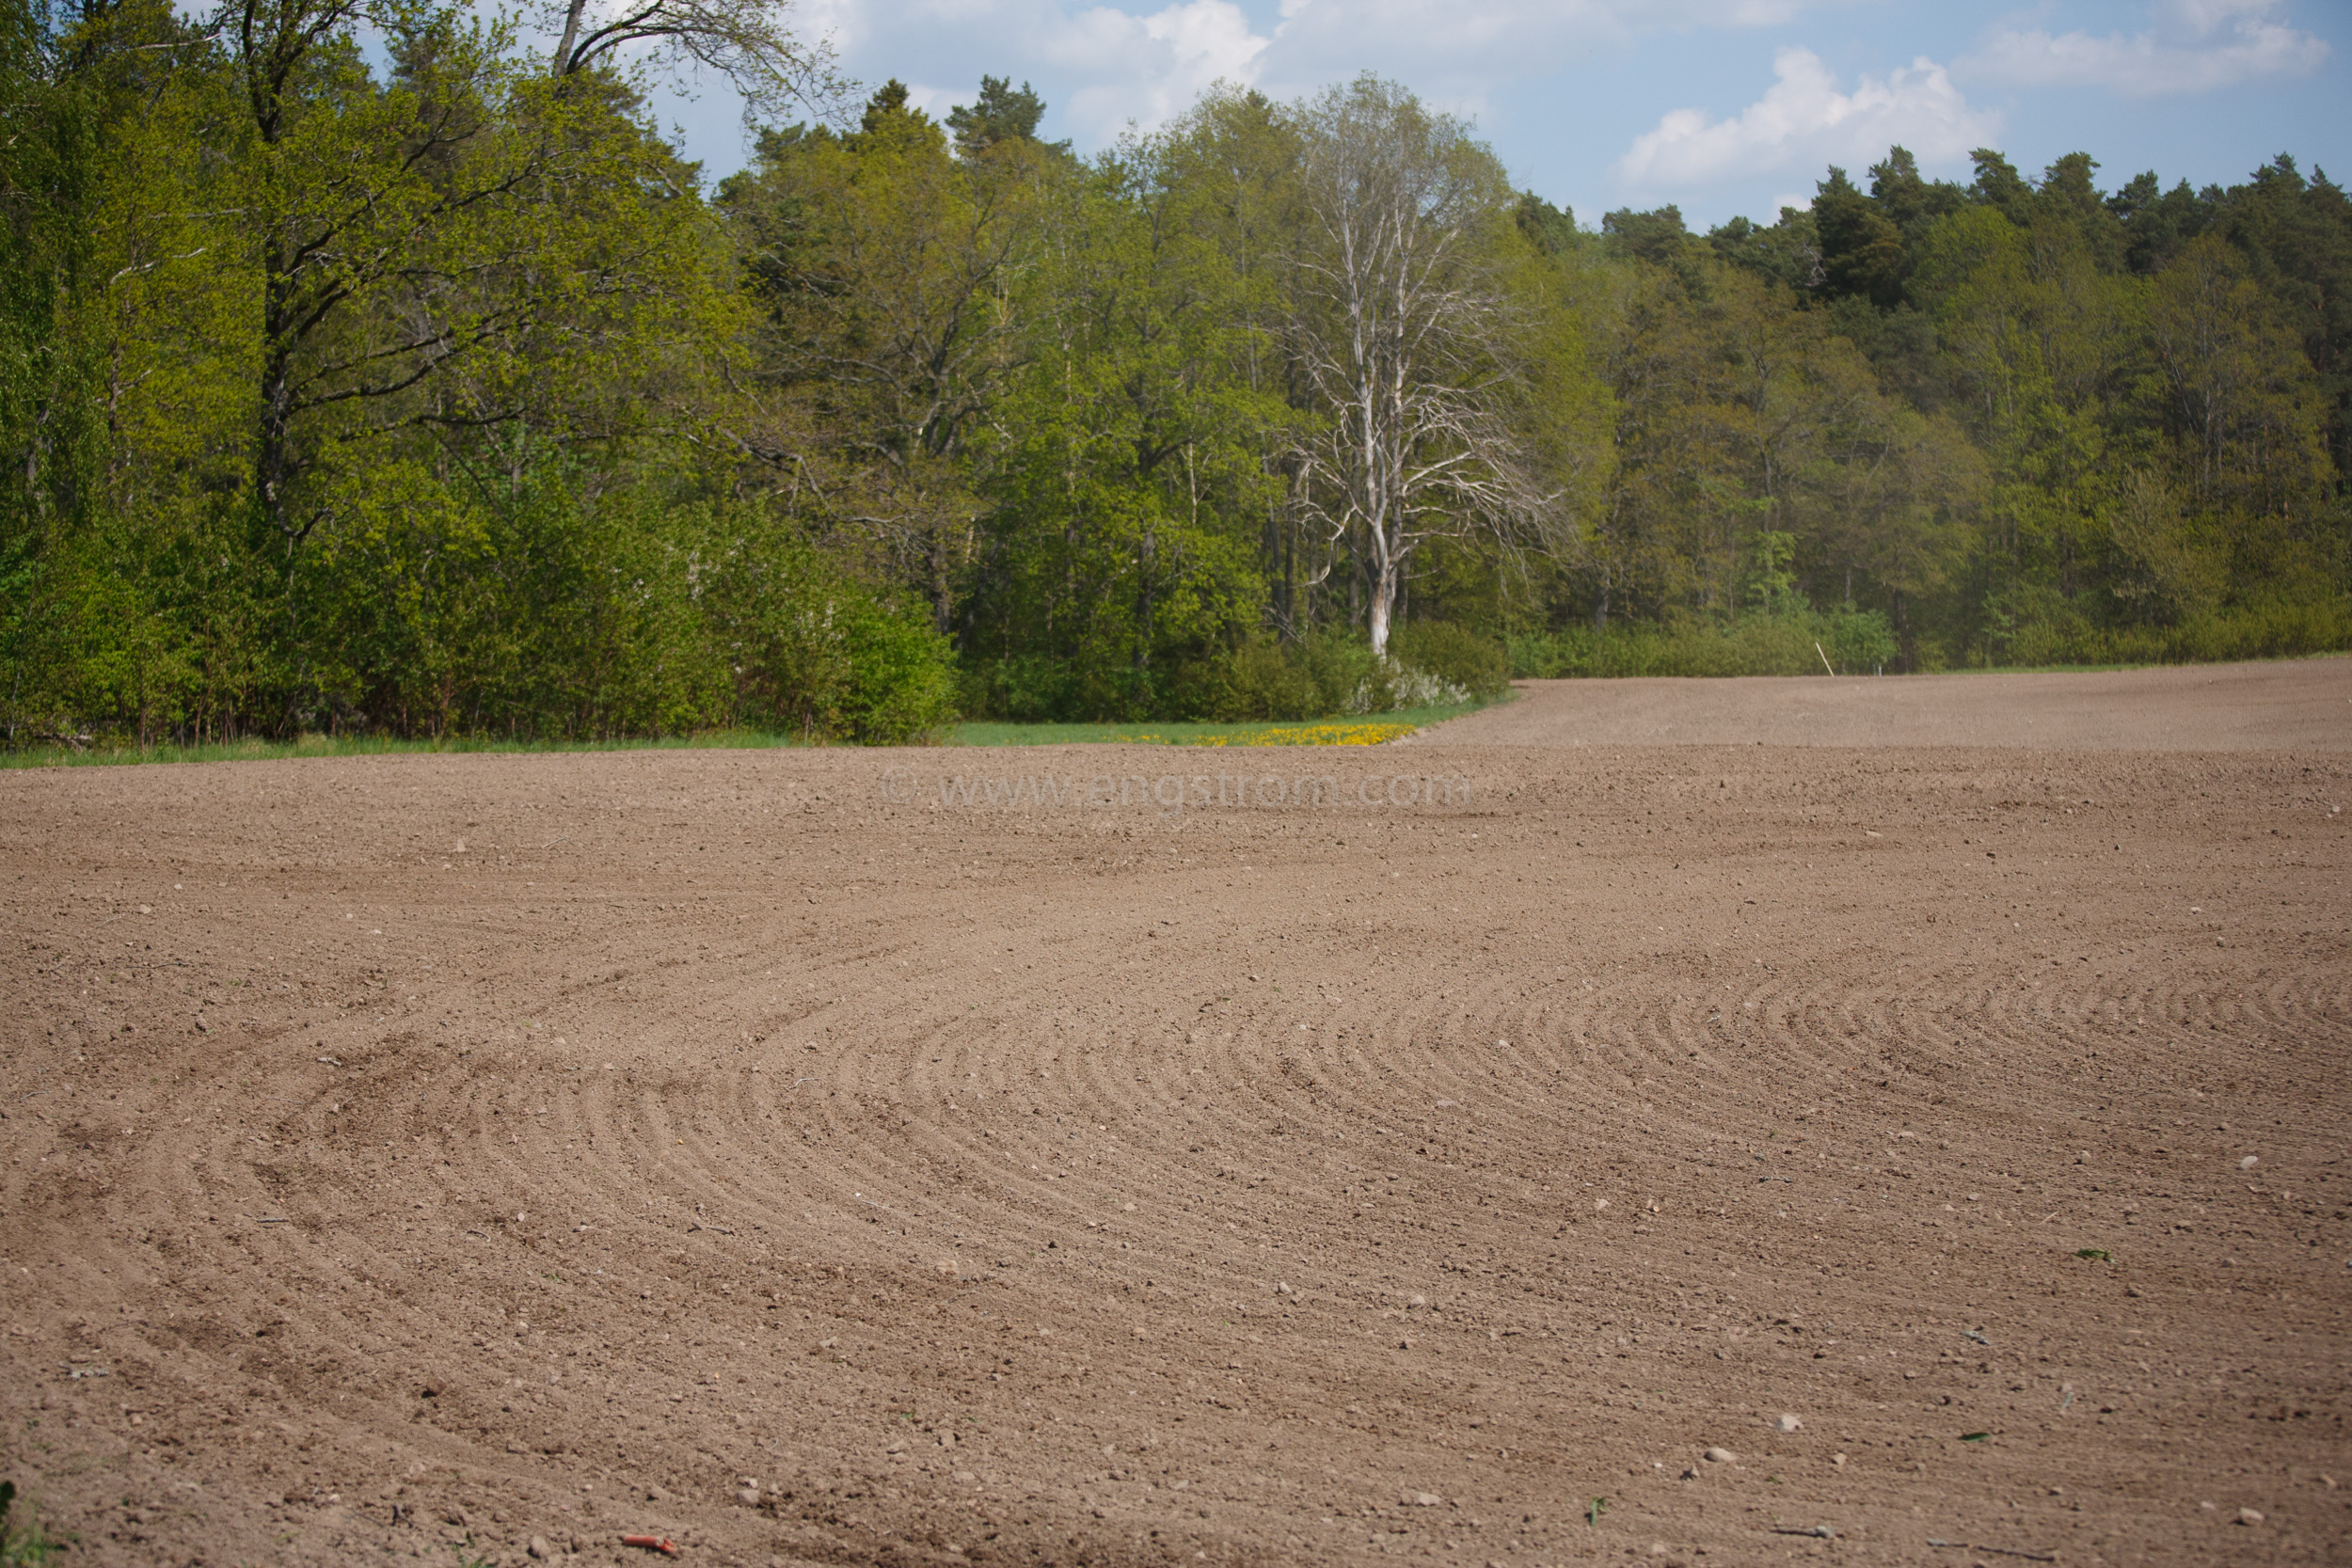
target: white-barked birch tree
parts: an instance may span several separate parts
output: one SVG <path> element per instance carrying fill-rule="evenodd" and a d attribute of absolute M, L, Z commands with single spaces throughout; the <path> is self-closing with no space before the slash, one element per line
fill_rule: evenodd
<path fill-rule="evenodd" d="M 1459 119 L 1428 111 L 1405 88 L 1366 75 L 1300 105 L 1306 227 L 1293 256 L 1288 338 L 1297 374 L 1320 419 L 1299 455 L 1299 503 L 1311 518 L 1361 550 L 1370 589 L 1368 629 L 1373 651 L 1385 656 L 1397 595 L 1411 555 L 1429 539 L 1483 534 L 1506 546 L 1561 540 L 1570 527 L 1560 497 L 1522 433 L 1528 380 L 1517 340 L 1540 333 L 1539 309 L 1510 289 L 1511 189 L 1500 163 Z"/>

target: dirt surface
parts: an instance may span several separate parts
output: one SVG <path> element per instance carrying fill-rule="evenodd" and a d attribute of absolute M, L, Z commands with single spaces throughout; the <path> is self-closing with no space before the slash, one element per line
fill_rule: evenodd
<path fill-rule="evenodd" d="M 2030 674 L 1955 674 L 1889 678 L 1640 679 L 1519 682 L 1519 702 L 1446 724 L 1432 735 L 1447 744 L 1581 746 L 1798 744 L 1843 747 L 1959 746 L 2106 751 L 2352 750 L 2352 657 L 2170 669 Z"/>
<path fill-rule="evenodd" d="M 2335 662 L 2240 673 L 1840 684 L 1905 715 L 1904 747 L 1752 744 L 1758 703 L 1817 703 L 1829 682 L 1555 690 L 1400 747 L 1304 753 L 1114 749 L 405 757 L 0 773 L 6 1082 L 0 1126 L 0 1464 L 75 1546 L 65 1563 L 493 1562 L 650 1560 L 623 1533 L 666 1535 L 689 1563 L 1684 1562 L 2344 1562 L 2352 1548 L 2352 1162 L 2351 762 L 2313 704 L 2344 688 Z M 2083 705 L 2128 689 L 2182 750 L 2115 750 L 2135 722 Z M 1600 745 L 1576 714 L 1625 723 L 1677 723 L 1672 746 Z M 2257 711 L 2237 681 L 2291 693 Z"/>

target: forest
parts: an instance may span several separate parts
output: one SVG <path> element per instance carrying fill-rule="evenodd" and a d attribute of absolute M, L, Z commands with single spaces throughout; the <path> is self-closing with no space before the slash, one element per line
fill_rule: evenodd
<path fill-rule="evenodd" d="M 1518 676 L 1901 672 L 2267 657 L 2352 648 L 2352 213 L 2340 187 L 2285 153 L 2225 188 L 2137 174 L 2105 187 L 2088 152 L 2030 174 L 1983 149 L 1967 183 L 1927 179 L 1899 146 L 1866 170 L 1825 169 L 1810 207 L 1693 232 L 1675 207 L 1580 219 L 1519 187 L 1471 127 L 1369 75 L 1287 103 L 1230 87 L 1090 158 L 1041 139 L 1038 95 L 993 75 L 940 120 L 912 106 L 901 84 L 850 85 L 759 0 L 645 0 L 603 18 L 574 0 L 511 15 L 421 0 L 233 0 L 200 17 L 159 0 L 0 0 L 0 727 L 9 747 L 302 734 L 594 739 L 744 729 L 850 743 L 934 738 L 955 720 L 1280 720 L 1473 699 Z M 729 80 L 760 127 L 745 167 L 717 180 L 682 157 L 648 105 L 666 71 Z"/>

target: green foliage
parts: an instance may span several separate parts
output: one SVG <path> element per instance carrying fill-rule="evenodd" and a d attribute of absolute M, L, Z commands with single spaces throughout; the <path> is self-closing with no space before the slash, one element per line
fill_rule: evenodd
<path fill-rule="evenodd" d="M 17 1490 L 13 1482 L 0 1481 L 0 1568 L 35 1568 L 63 1549 L 61 1544 L 50 1541 L 36 1518 L 31 1517 L 29 1508 L 20 1507 Z"/>
<path fill-rule="evenodd" d="M 1505 650 L 1493 641 L 1442 623 L 1407 623 L 1397 629 L 1386 657 L 1375 655 L 1365 641 L 1338 632 L 1318 632 L 1288 644 L 1262 638 L 1187 670 L 1186 708 L 1202 717 L 1223 721 L 1306 719 L 1447 706 L 1489 700 L 1507 690 L 1509 675 Z"/>
<path fill-rule="evenodd" d="M 1555 207 L 1531 191 L 1521 192 L 1512 216 L 1520 234 L 1538 254 L 1547 257 L 1556 256 L 1577 245 L 1581 241 L 1571 210 Z"/>
<path fill-rule="evenodd" d="M 962 709 L 971 716 L 1022 722 L 1235 721 L 1300 720 L 1388 706 L 1386 686 L 1368 687 L 1380 669 L 1360 640 L 1320 632 L 1289 646 L 1269 638 L 1250 638 L 1231 650 L 1200 650 L 1170 666 L 1164 677 L 1145 683 L 1118 667 L 1087 675 L 1076 663 L 1040 655 L 1019 655 L 972 665 L 963 684 Z"/>
<path fill-rule="evenodd" d="M 843 602 L 840 637 L 847 668 L 838 696 L 834 700 L 832 726 L 822 730 L 863 744 L 899 744 L 934 737 L 955 713 L 955 683 L 949 641 L 922 617 L 895 612 L 846 583 L 838 591 Z"/>
<path fill-rule="evenodd" d="M 1820 290 L 1826 296 L 1859 295 L 1884 309 L 1901 301 L 1910 259 L 1902 231 L 1878 203 L 1867 198 L 1850 182 L 1844 169 L 1832 167 L 1810 210 L 1820 248 Z"/>
<path fill-rule="evenodd" d="M 1602 228 L 1612 255 L 1659 265 L 1674 263 L 1688 255 L 1695 243 L 1677 206 L 1671 204 L 1645 214 L 1623 209 L 1605 214 Z"/>
<path fill-rule="evenodd" d="M 557 464 L 469 499 L 387 472 L 357 526 L 343 531 L 319 557 L 319 599 L 338 657 L 321 674 L 340 723 L 393 733 L 606 737 L 739 726 L 870 743 L 904 741 L 934 731 L 952 715 L 950 650 L 925 620 L 897 613 L 766 509 L 679 499 L 647 488 L 590 496 Z"/>
<path fill-rule="evenodd" d="M 757 730 L 704 729 L 686 736 L 574 740 L 451 736 L 425 737 L 308 734 L 282 740 L 246 736 L 235 740 L 183 744 L 169 741 L 72 747 L 59 745 L 0 752 L 0 768 L 94 767 L 339 757 L 490 752 L 511 754 L 648 750 L 763 750 L 806 743 L 803 736 Z"/>
<path fill-rule="evenodd" d="M 976 156 L 1004 143 L 1022 140 L 1032 141 L 1046 106 L 1025 80 L 1017 90 L 1011 87 L 1009 78 L 983 75 L 977 101 L 972 106 L 955 105 L 945 121 L 961 156 Z M 1051 144 L 1055 150 L 1067 152 L 1068 143 Z"/>
<path fill-rule="evenodd" d="M 198 745 L 305 736 L 564 742 L 747 730 L 872 744 L 937 736 L 959 711 L 1021 721 L 1274 722 L 1493 694 L 1510 674 L 1788 673 L 2258 657 L 2352 647 L 2352 202 L 2284 156 L 2227 189 L 2134 177 L 2103 195 L 2094 160 L 2072 152 L 2032 178 L 1981 149 L 1969 184 L 1929 181 L 1899 147 L 1859 182 L 1829 169 L 1810 209 L 1692 235 L 1676 208 L 1608 214 L 1597 235 L 1510 180 L 1467 128 L 1370 76 L 1293 104 L 1220 87 L 1165 127 L 1083 161 L 1036 139 L 1045 104 L 997 76 L 938 124 L 888 82 L 853 122 L 762 131 L 753 165 L 707 193 L 653 124 L 614 35 L 565 12 L 554 60 L 502 16 L 421 0 L 356 13 L 329 0 L 239 5 L 200 29 L 161 0 L 66 10 L 0 0 L 0 733 L 11 748 Z M 642 34 L 782 93 L 818 94 L 831 77 L 765 0 L 650 9 Z"/>
<path fill-rule="evenodd" d="M 1447 623 L 1421 622 L 1401 625 L 1391 644 L 1394 659 L 1408 670 L 1424 673 L 1473 698 L 1492 698 L 1506 690 L 1511 673 L 1509 653 L 1500 642 Z"/>
<path fill-rule="evenodd" d="M 1828 658 L 1836 674 L 1881 673 L 1897 663 L 1900 647 L 1892 626 L 1883 611 L 1873 610 L 1856 611 L 1850 609 L 1815 619 L 1825 634 L 1816 640 L 1825 645 Z"/>
<path fill-rule="evenodd" d="M 962 688 L 962 709 L 975 716 L 1016 722 L 1204 721 L 1216 723 L 1293 721 L 1454 706 L 1489 700 L 1507 691 L 1510 673 L 1507 651 L 1494 641 L 1442 623 L 1410 623 L 1399 627 L 1387 657 L 1375 656 L 1365 640 L 1337 629 L 1314 631 L 1292 642 L 1256 636 L 1231 649 L 1198 655 L 1176 664 L 1166 682 L 1140 701 L 1132 689 L 1111 689 L 1074 679 L 1068 664 L 1031 655 L 969 667 Z"/>
<path fill-rule="evenodd" d="M 1616 469 L 1581 556 L 1532 583 L 1519 639 L 1583 618 L 1598 636 L 1519 662 L 1571 668 L 1725 668 L 1743 641 L 1750 669 L 1799 665 L 1793 638 L 1735 628 L 1785 596 L 1881 611 L 1896 641 L 1891 669 L 2344 647 L 2331 607 L 2352 587 L 2352 545 L 2342 460 L 2352 399 L 2335 392 L 2348 333 L 2317 289 L 2287 281 L 2286 253 L 2302 278 L 2352 270 L 2352 212 L 2340 190 L 2280 159 L 2244 185 L 2196 195 L 2143 175 L 2102 198 L 2090 157 L 2070 153 L 2033 182 L 1988 149 L 1969 187 L 1924 181 L 1899 147 L 1873 169 L 1867 194 L 1833 169 L 1810 212 L 1717 229 L 1702 256 L 1673 213 L 1611 214 L 1613 244 L 1630 263 L 1596 316 L 1616 411 Z M 1876 667 L 1875 647 L 1856 642 L 1836 662 Z M 1607 634 L 1629 617 L 1648 629 L 1612 648 Z"/>
<path fill-rule="evenodd" d="M 637 115 L 635 87 L 600 68 L 552 76 L 500 24 L 421 4 L 376 12 L 389 64 L 371 68 L 348 13 L 299 3 L 201 37 L 147 0 L 61 28 L 10 0 L 6 106 L 22 132 L 3 150 L 11 259 L 0 328 L 0 435 L 29 485 L 0 507 L 0 720 L 14 745 L 306 733 L 582 738 L 756 725 L 818 738 L 899 740 L 936 732 L 953 713 L 946 641 L 809 539 L 811 520 L 786 498 L 717 503 L 726 470 L 697 463 L 728 423 L 710 379 L 732 361 L 744 312 L 691 174 Z"/>
<path fill-rule="evenodd" d="M 1883 611 L 1851 610 L 1823 614 L 1804 610 L 1777 617 L 1749 616 L 1728 626 L 1688 618 L 1661 626 L 1634 624 L 1598 632 L 1588 626 L 1573 626 L 1552 633 L 1524 634 L 1509 639 L 1510 670 L 1514 677 L 1569 677 L 1876 674 L 1891 667 L 1898 650 L 1894 632 Z"/>
<path fill-rule="evenodd" d="M 2267 595 L 2194 615 L 2169 626 L 2101 625 L 2058 606 L 2042 604 L 1995 621 L 1996 631 L 1986 639 L 1983 664 L 2034 668 L 2068 665 L 2170 664 L 2292 657 L 2352 649 L 2352 595 L 2338 594 L 2308 598 Z"/>
<path fill-rule="evenodd" d="M 1730 627 L 1686 620 L 1664 625 L 1621 624 L 1602 633 L 1585 626 L 1510 637 L 1511 672 L 1517 677 L 1820 675 L 1824 653 L 1837 675 L 1866 675 L 1897 670 L 1898 641 L 1883 612 L 1869 611 L 1775 620 L 1749 618 Z M 2352 648 L 2352 595 L 2311 599 L 2265 598 L 2194 616 L 2170 626 L 2101 626 L 2045 604 L 2010 616 L 2007 631 L 1987 641 L 1976 665 L 1991 668 L 2177 664 L 2294 657 Z"/>
<path fill-rule="evenodd" d="M 1221 721 L 1301 720 L 1338 712 L 1353 689 L 1343 694 L 1318 680 L 1318 663 L 1327 673 L 1338 673 L 1330 660 L 1315 661 L 1304 656 L 1306 650 L 1288 648 L 1271 639 L 1255 639 L 1195 674 L 1197 685 L 1186 706 Z"/>
<path fill-rule="evenodd" d="M 1462 716 L 1486 705 L 1470 703 L 1395 709 L 1376 715 L 1305 721 L 1144 721 L 1118 723 L 1018 723 L 995 721 L 964 721 L 952 728 L 949 745 L 985 747 L 1104 743 L 1208 746 L 1362 745 L 1392 739 L 1412 730 Z"/>

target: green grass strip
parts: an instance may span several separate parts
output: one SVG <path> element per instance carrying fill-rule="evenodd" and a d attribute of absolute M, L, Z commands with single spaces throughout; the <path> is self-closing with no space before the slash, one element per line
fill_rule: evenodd
<path fill-rule="evenodd" d="M 805 746 L 809 743 L 790 734 L 729 729 L 679 736 L 566 740 L 466 737 L 409 738 L 309 734 L 290 740 L 253 738 L 201 744 L 118 745 L 100 742 L 82 749 L 52 745 L 0 752 L 0 768 L 114 766 L 397 755 L 578 753 L 664 750 L 751 750 Z M 952 746 L 1025 746 L 1082 743 L 1165 744 L 1174 746 L 1259 746 L 1376 744 L 1490 705 L 1475 702 L 1322 720 L 1223 723 L 1026 724 L 974 722 L 953 725 L 944 739 Z"/>
<path fill-rule="evenodd" d="M 455 737 L 411 739 L 388 737 L 308 735 L 290 740 L 247 739 L 194 745 L 94 746 L 82 750 L 52 746 L 0 753 L 0 768 L 276 760 L 294 758 L 481 753 L 572 753 L 649 750 L 765 749 L 803 745 L 798 736 L 754 731 L 719 731 L 683 736 L 577 740 L 545 740 Z"/>

